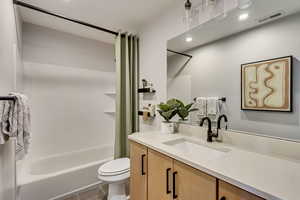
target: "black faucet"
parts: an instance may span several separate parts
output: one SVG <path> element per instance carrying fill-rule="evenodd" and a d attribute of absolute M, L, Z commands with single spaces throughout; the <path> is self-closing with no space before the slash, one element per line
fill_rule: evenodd
<path fill-rule="evenodd" d="M 218 135 L 220 128 L 221 130 L 221 122 L 224 117 L 225 124 L 226 122 L 225 130 L 227 130 L 228 126 L 227 124 L 228 120 L 226 115 L 222 114 L 224 115 L 222 115 L 218 117 L 217 126 L 217 133 Z"/>
<path fill-rule="evenodd" d="M 221 128 L 221 121 L 224 117 L 224 121 L 226 122 L 226 128 L 225 128 L 227 131 L 227 124 L 228 120 L 226 115 L 222 115 L 218 117 L 217 126 L 217 133 L 213 133 L 212 129 L 212 125 L 211 121 L 209 117 L 202 118 L 201 122 L 200 123 L 201 128 L 203 126 L 205 121 L 207 120 L 208 122 L 207 140 L 207 142 L 212 142 L 213 137 L 218 138 L 219 132 L 219 131 Z"/>
<path fill-rule="evenodd" d="M 205 117 L 204 119 L 203 117 L 200 123 L 201 128 L 203 126 L 205 121 L 207 120 L 208 121 L 208 125 L 207 138 L 207 142 L 212 142 L 213 132 L 212 133 L 211 121 L 209 117 Z"/>

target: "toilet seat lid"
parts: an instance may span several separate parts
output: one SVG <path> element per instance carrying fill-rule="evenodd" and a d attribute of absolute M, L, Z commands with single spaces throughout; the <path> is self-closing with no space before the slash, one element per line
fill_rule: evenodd
<path fill-rule="evenodd" d="M 98 172 L 98 174 L 105 176 L 109 176 L 122 174 L 128 172 L 130 168 L 130 160 L 127 158 L 120 158 L 122 159 L 118 159 L 110 161 L 106 163 L 99 167 Z"/>

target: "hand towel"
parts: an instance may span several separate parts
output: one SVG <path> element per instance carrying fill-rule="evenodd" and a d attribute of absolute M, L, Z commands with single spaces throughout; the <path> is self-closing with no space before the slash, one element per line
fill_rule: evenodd
<path fill-rule="evenodd" d="M 219 115 L 226 114 L 227 114 L 227 109 L 226 105 L 223 101 L 219 101 L 218 105 Z"/>
<path fill-rule="evenodd" d="M 207 99 L 207 115 L 218 115 L 219 111 L 219 101 L 218 99 L 220 98 L 216 97 L 210 97 L 208 98 Z"/>
<path fill-rule="evenodd" d="M 28 102 L 28 98 L 24 95 L 16 93 L 10 93 L 9 96 L 16 96 L 16 102 L 8 101 L 3 102 L 1 108 L 0 112 L 2 112 L 1 119 L 1 126 L 0 135 L 5 135 L 11 137 L 15 137 L 17 142 L 16 147 L 16 155 L 18 160 L 22 159 L 28 152 L 29 143 L 30 137 L 30 111 Z M 1 140 L 2 144 L 3 142 L 2 138 Z"/>
<path fill-rule="evenodd" d="M 0 104 L 0 144 L 5 144 L 9 137 L 7 134 L 9 132 L 8 128 L 9 129 L 8 123 L 9 113 L 10 103 L 9 105 L 8 101 L 1 101 Z"/>
<path fill-rule="evenodd" d="M 207 111 L 207 98 L 203 97 L 197 97 L 195 101 L 195 108 L 198 108 L 197 114 L 203 116 L 205 116 Z"/>

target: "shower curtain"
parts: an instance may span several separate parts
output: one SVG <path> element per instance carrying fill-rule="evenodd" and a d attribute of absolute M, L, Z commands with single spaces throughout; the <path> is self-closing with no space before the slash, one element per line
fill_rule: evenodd
<path fill-rule="evenodd" d="M 116 76 L 117 74 L 116 83 L 116 116 L 115 139 L 115 158 L 129 157 L 129 152 L 128 135 L 139 130 L 138 108 L 139 108 L 138 92 L 139 78 L 139 40 L 137 36 L 126 34 L 128 33 L 120 33 L 117 37 L 115 45 L 116 67 Z"/>

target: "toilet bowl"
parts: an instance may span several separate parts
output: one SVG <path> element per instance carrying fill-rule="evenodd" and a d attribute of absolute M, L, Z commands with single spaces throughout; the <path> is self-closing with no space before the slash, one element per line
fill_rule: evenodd
<path fill-rule="evenodd" d="M 109 184 L 108 198 L 106 199 L 111 200 L 126 200 L 127 198 L 125 189 L 126 183 L 128 180 L 130 176 L 130 160 L 127 158 L 120 158 L 122 159 L 118 159 L 110 161 L 106 163 L 99 167 L 98 172 L 98 178 L 102 181 Z"/>

